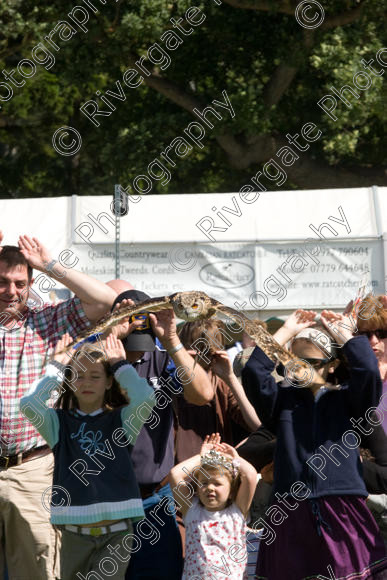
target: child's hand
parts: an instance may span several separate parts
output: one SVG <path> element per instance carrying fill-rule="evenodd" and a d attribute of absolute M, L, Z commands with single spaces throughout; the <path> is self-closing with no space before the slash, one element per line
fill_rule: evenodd
<path fill-rule="evenodd" d="M 216 449 L 222 453 L 222 454 L 227 456 L 233 459 L 235 459 L 239 458 L 239 455 L 235 448 L 230 445 L 226 443 L 221 443 L 216 446 Z"/>
<path fill-rule="evenodd" d="M 69 353 L 65 352 L 65 353 L 60 352 L 71 344 L 73 340 L 68 333 L 65 333 L 57 343 L 54 351 L 54 355 L 51 359 L 62 364 L 68 364 L 69 360 Z"/>
<path fill-rule="evenodd" d="M 314 311 L 309 311 L 301 309 L 298 309 L 292 313 L 285 322 L 275 333 L 273 337 L 279 344 L 283 346 L 291 339 L 304 329 L 309 327 L 315 325 L 314 317 L 318 314 Z"/>
<path fill-rule="evenodd" d="M 327 310 L 324 310 L 321 314 L 321 321 L 335 341 L 340 344 L 345 344 L 349 340 L 353 338 L 353 333 L 351 327 L 355 332 L 357 320 L 354 316 L 346 315 Z"/>
<path fill-rule="evenodd" d="M 306 310 L 298 309 L 292 313 L 284 323 L 284 327 L 291 331 L 294 336 L 306 328 L 307 328 L 316 324 L 314 320 L 318 312 Z"/>
<path fill-rule="evenodd" d="M 200 454 L 202 456 L 210 452 L 211 450 L 216 448 L 220 442 L 221 439 L 219 433 L 212 433 L 211 435 L 207 435 L 201 447 Z"/>
<path fill-rule="evenodd" d="M 211 370 L 221 379 L 227 381 L 233 373 L 233 369 L 231 361 L 226 351 L 222 350 L 218 350 L 213 354 L 210 366 Z"/>
<path fill-rule="evenodd" d="M 108 360 L 111 365 L 119 361 L 126 359 L 126 355 L 125 350 L 121 341 L 114 334 L 110 334 L 106 339 L 105 345 L 105 349 Z"/>

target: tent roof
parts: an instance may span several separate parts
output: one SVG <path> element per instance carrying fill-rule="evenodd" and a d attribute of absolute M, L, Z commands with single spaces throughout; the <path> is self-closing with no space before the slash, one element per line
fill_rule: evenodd
<path fill-rule="evenodd" d="M 212 218 L 216 227 L 224 227 L 226 232 L 213 231 L 212 236 L 219 242 L 248 241 L 303 240 L 308 237 L 316 238 L 316 234 L 309 228 L 310 223 L 317 228 L 326 221 L 337 231 L 339 237 L 351 238 L 366 237 L 378 237 L 387 230 L 387 188 L 361 188 L 354 189 L 299 191 L 278 191 L 262 193 L 253 203 L 247 204 L 240 197 L 238 193 L 206 194 L 150 195 L 141 197 L 138 203 L 129 202 L 129 214 L 121 219 L 121 242 L 126 243 L 160 243 L 195 242 L 204 243 L 212 241 L 195 225 L 206 216 Z M 76 211 L 77 225 L 87 218 L 87 214 L 91 212 L 95 218 L 100 212 L 107 212 L 113 197 L 103 196 L 101 197 L 78 197 Z M 104 243 L 114 240 L 113 231 L 105 221 L 105 225 L 113 233 L 109 236 L 99 231 L 95 231 L 94 241 Z M 348 221 L 350 232 L 345 229 L 344 224 L 335 228 L 334 220 L 328 220 L 329 216 L 341 220 L 339 205 Z M 233 225 L 229 226 L 215 214 L 219 211 Z M 326 228 L 323 233 L 327 237 L 335 238 L 335 234 Z M 238 216 L 223 210 L 224 206 L 241 215 Z M 205 222 L 205 229 L 210 228 L 210 222 Z M 79 236 L 75 236 L 74 242 L 80 242 Z"/>
<path fill-rule="evenodd" d="M 121 243 L 212 243 L 196 224 L 206 216 L 213 218 L 216 227 L 224 227 L 226 232 L 215 231 L 211 233 L 218 242 L 286 241 L 303 240 L 309 237 L 316 239 L 317 235 L 310 228 L 310 223 L 317 228 L 323 223 L 329 223 L 337 233 L 337 237 L 325 227 L 324 234 L 327 238 L 376 238 L 387 232 L 387 188 L 370 188 L 294 191 L 274 191 L 262 193 L 252 204 L 245 203 L 238 193 L 157 195 L 143 195 L 137 203 L 129 202 L 129 214 L 121 219 Z M 114 219 L 110 209 L 112 195 L 102 196 L 83 196 L 0 200 L 0 207 L 6 243 L 16 243 L 19 233 L 26 233 L 38 237 L 49 247 L 65 247 L 70 243 L 83 243 L 81 237 L 73 230 L 81 224 L 92 223 L 89 214 L 96 218 L 102 213 L 101 224 L 105 229 L 104 233 L 97 225 L 93 225 L 92 243 L 110 244 L 115 238 Z M 336 223 L 330 217 L 341 220 L 339 205 L 347 220 L 350 232 L 342 224 Z M 232 225 L 228 226 L 215 214 L 219 210 Z M 229 208 L 239 216 L 223 210 L 224 206 Z M 86 232 L 87 226 L 82 231 Z"/>

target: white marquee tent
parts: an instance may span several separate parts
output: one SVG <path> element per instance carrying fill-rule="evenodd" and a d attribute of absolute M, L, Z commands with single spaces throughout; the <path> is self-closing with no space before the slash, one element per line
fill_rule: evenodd
<path fill-rule="evenodd" d="M 201 290 L 230 306 L 245 310 L 265 310 L 263 318 L 284 314 L 300 306 L 319 309 L 325 307 L 340 308 L 356 295 L 359 286 L 366 282 L 374 293 L 384 293 L 387 288 L 387 188 L 374 187 L 369 188 L 302 191 L 254 192 L 219 194 L 146 195 L 129 198 L 129 213 L 120 219 L 120 277 L 152 296 L 161 296 L 184 290 Z M 16 244 L 19 234 L 25 233 L 38 238 L 49 248 L 54 258 L 60 258 L 69 267 L 75 267 L 106 282 L 115 277 L 115 218 L 111 212 L 112 194 L 107 196 L 59 197 L 32 199 L 0 200 L 1 216 L 0 228 L 5 234 L 4 244 Z M 41 281 L 35 288 L 42 296 L 49 286 Z M 57 283 L 54 290 L 60 290 L 61 286 Z"/>

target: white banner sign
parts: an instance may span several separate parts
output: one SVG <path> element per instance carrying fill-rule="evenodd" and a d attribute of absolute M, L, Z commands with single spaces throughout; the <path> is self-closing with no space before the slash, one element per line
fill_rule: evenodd
<path fill-rule="evenodd" d="M 375 294 L 384 293 L 382 240 L 358 241 L 341 241 L 337 240 L 326 242 L 312 240 L 308 243 L 265 243 L 260 245 L 243 243 L 207 244 L 161 244 L 121 245 L 121 269 L 120 278 L 129 282 L 137 289 L 145 292 L 153 297 L 168 295 L 178 291 L 202 290 L 212 297 L 230 306 L 248 310 L 262 309 L 281 310 L 292 309 L 302 306 L 308 308 L 343 307 L 355 296 L 361 281 L 365 278 Z M 72 250 L 79 259 L 76 268 L 105 282 L 115 277 L 115 257 L 114 246 L 98 244 L 91 247 L 84 245 L 73 245 Z"/>

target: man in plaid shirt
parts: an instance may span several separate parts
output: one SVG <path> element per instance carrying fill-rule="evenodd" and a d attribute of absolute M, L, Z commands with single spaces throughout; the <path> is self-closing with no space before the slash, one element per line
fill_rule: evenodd
<path fill-rule="evenodd" d="M 6 561 L 11 580 L 51 580 L 58 576 L 58 538 L 56 532 L 49 523 L 49 508 L 41 497 L 50 490 L 52 484 L 53 456 L 46 443 L 19 410 L 19 401 L 29 390 L 33 381 L 40 377 L 62 334 L 68 332 L 73 338 L 110 310 L 116 294 L 110 287 L 82 273 L 64 267 L 50 256 L 46 248 L 35 238 L 20 236 L 18 246 L 0 246 L 0 472 L 0 574 L 2 578 Z M 55 305 L 26 305 L 32 295 L 31 286 L 33 282 L 32 273 L 33 268 L 59 281 L 75 294 L 74 298 Z M 53 490 L 52 502 L 59 506 L 63 498 L 56 497 Z M 0 245 L 3 238 L 0 231 Z"/>

